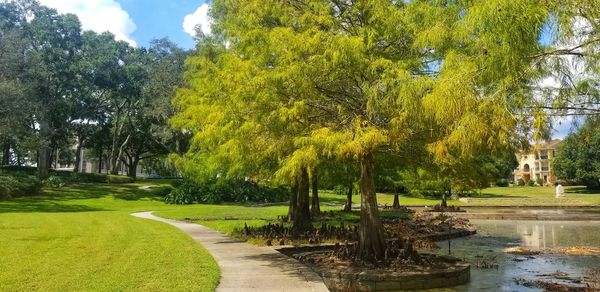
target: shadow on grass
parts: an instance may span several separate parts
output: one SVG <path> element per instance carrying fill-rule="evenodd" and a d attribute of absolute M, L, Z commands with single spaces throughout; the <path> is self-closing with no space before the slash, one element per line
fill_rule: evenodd
<path fill-rule="evenodd" d="M 586 194 L 596 194 L 596 195 L 600 194 L 600 189 L 591 189 L 584 186 L 578 186 L 576 187 L 571 187 L 566 189 L 565 192 L 566 193 Z"/>
<path fill-rule="evenodd" d="M 162 198 L 156 193 L 163 189 L 159 187 L 145 190 L 144 189 L 140 189 L 138 185 L 130 184 L 82 184 L 66 187 L 45 189 L 41 198 L 44 198 L 61 201 L 66 201 L 82 199 L 92 199 L 112 196 L 116 199 L 131 201 L 143 199 L 149 199 L 162 200 Z"/>
<path fill-rule="evenodd" d="M 139 185 L 129 184 L 118 185 L 114 184 L 82 184 L 59 188 L 48 188 L 43 190 L 42 194 L 38 196 L 13 198 L 13 199 L 0 200 L 0 213 L 4 213 L 17 212 L 21 213 L 30 212 L 78 212 L 101 211 L 106 211 L 109 209 L 97 208 L 81 204 L 77 204 L 77 200 L 97 199 L 107 197 L 112 197 L 119 200 L 125 200 L 129 201 L 140 200 L 155 200 L 162 201 L 162 199 L 154 190 L 145 190 L 139 189 Z"/>
<path fill-rule="evenodd" d="M 115 194 L 113 195 L 115 199 L 117 199 L 129 201 L 134 201 L 138 200 L 145 199 L 160 201 L 164 201 L 164 199 L 156 194 L 149 191 L 146 193 L 127 193 Z"/>
<path fill-rule="evenodd" d="M 334 195 L 328 194 L 325 196 L 319 196 L 319 203 L 325 205 L 331 205 L 342 206 L 345 204 L 346 200 L 346 196 L 344 195 Z"/>
<path fill-rule="evenodd" d="M 480 194 L 474 194 L 468 197 L 469 198 L 516 198 L 528 198 L 527 196 L 517 195 L 510 195 L 500 194 L 486 193 L 484 192 Z"/>
<path fill-rule="evenodd" d="M 19 199 L 17 200 L 10 200 L 0 201 L 0 213 L 24 213 L 41 212 L 45 213 L 60 212 L 82 212 L 101 211 L 105 211 L 105 209 L 91 207 L 83 205 L 71 204 L 64 204 L 42 199 L 34 200 L 36 199 L 29 199 L 25 200 Z"/>

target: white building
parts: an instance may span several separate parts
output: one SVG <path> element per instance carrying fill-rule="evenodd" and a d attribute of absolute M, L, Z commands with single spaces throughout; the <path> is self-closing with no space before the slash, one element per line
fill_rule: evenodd
<path fill-rule="evenodd" d="M 520 152 L 516 154 L 517 160 L 519 163 L 518 167 L 513 173 L 515 184 L 519 179 L 523 179 L 526 183 L 532 179 L 534 182 L 541 181 L 544 185 L 556 183 L 556 178 L 552 170 L 552 160 L 555 155 L 555 150 L 562 140 L 556 139 L 553 140 L 537 143 L 531 146 L 530 150 Z"/>

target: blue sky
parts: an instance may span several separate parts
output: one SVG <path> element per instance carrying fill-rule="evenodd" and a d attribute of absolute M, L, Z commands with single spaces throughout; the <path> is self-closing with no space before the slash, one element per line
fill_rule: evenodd
<path fill-rule="evenodd" d="M 166 37 L 185 48 L 193 48 L 195 43 L 192 37 L 195 25 L 200 24 L 205 33 L 210 31 L 209 19 L 207 15 L 208 7 L 204 0 L 39 0 L 41 4 L 54 8 L 61 13 L 72 13 L 78 16 L 84 30 L 92 30 L 98 32 L 109 31 L 115 35 L 116 39 L 126 41 L 135 46 L 142 46 L 147 47 L 152 39 Z"/>
<path fill-rule="evenodd" d="M 187 48 L 191 48 L 195 45 L 192 37 L 187 33 L 183 31 L 182 24 L 185 16 L 194 12 L 200 6 L 205 3 L 203 0 L 117 0 L 124 10 L 128 12 L 136 25 L 136 29 L 131 35 L 139 46 L 147 46 L 152 39 L 166 36 L 181 46 Z"/>

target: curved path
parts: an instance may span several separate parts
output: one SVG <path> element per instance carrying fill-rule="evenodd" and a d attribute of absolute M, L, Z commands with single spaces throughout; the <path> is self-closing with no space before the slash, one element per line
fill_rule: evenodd
<path fill-rule="evenodd" d="M 189 223 L 181 221 L 166 219 L 155 216 L 150 212 L 132 213 L 133 216 L 164 222 L 182 230 L 207 249 L 217 262 L 221 271 L 221 279 L 216 291 L 257 291 L 328 291 L 321 278 L 309 268 L 269 247 L 261 247 L 253 246 L 198 224 Z"/>

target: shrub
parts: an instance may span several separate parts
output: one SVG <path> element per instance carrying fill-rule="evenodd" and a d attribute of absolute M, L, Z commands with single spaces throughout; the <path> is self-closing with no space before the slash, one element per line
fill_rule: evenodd
<path fill-rule="evenodd" d="M 186 180 L 179 183 L 176 189 L 165 197 L 165 202 L 173 204 L 210 203 L 233 202 L 252 202 L 257 203 L 280 202 L 287 200 L 289 196 L 289 191 L 283 187 L 271 187 L 263 186 L 251 181 L 239 180 L 215 180 L 206 182 L 202 184 L 198 184 L 188 180 Z"/>
<path fill-rule="evenodd" d="M 529 180 L 527 183 L 527 186 L 534 186 L 535 184 L 533 180 Z"/>
<path fill-rule="evenodd" d="M 416 198 L 425 198 L 425 195 L 423 190 L 415 189 L 410 189 L 407 193 L 408 196 Z"/>
<path fill-rule="evenodd" d="M 333 192 L 338 195 L 346 195 L 347 193 L 348 188 L 343 185 L 337 185 L 333 187 Z"/>
<path fill-rule="evenodd" d="M 165 195 L 165 202 L 169 204 L 191 204 L 196 202 L 196 194 L 184 192 L 182 189 L 174 189 L 174 190 L 170 192 L 166 197 Z"/>
<path fill-rule="evenodd" d="M 171 181 L 170 182 L 171 186 L 175 188 L 177 188 L 185 182 L 188 180 L 180 179 L 175 179 Z"/>
<path fill-rule="evenodd" d="M 55 188 L 60 188 L 66 185 L 65 179 L 59 176 L 51 176 L 44 180 L 43 183 L 46 187 L 47 186 Z"/>
<path fill-rule="evenodd" d="M 107 176 L 106 174 L 94 173 L 81 173 L 69 172 L 68 176 L 68 180 L 73 183 L 106 183 L 107 181 Z"/>
<path fill-rule="evenodd" d="M 519 180 L 518 178 L 517 185 L 520 186 L 525 186 L 525 184 L 526 184 L 524 180 L 520 178 Z"/>
<path fill-rule="evenodd" d="M 151 188 L 152 193 L 157 196 L 164 197 L 170 194 L 174 189 L 172 186 L 158 186 L 160 187 Z"/>
<path fill-rule="evenodd" d="M 37 195 L 41 188 L 41 183 L 36 177 L 28 175 L 16 175 L 12 174 L 10 175 L 2 174 L 0 177 L 0 198 L 9 198 L 21 196 L 28 196 Z"/>
<path fill-rule="evenodd" d="M 133 178 L 127 176 L 111 175 L 107 175 L 107 179 L 106 182 L 115 184 L 132 183 L 135 181 Z"/>
<path fill-rule="evenodd" d="M 112 183 L 116 184 L 125 183 L 129 183 L 134 182 L 134 179 L 126 176 L 115 175 L 111 175 L 99 173 L 85 173 L 66 171 L 51 171 L 53 175 L 64 179 L 66 183 Z"/>
<path fill-rule="evenodd" d="M 185 180 L 174 184 L 176 183 L 172 183 L 175 187 L 175 189 L 165 196 L 165 202 L 169 204 L 190 204 L 198 201 L 198 197 L 201 191 L 200 186 L 197 184 L 189 180 Z"/>
<path fill-rule="evenodd" d="M 536 184 L 540 186 L 543 186 L 544 183 L 542 179 L 541 178 L 537 178 L 536 180 Z"/>
<path fill-rule="evenodd" d="M 497 181 L 495 185 L 498 187 L 508 187 L 509 185 L 509 181 L 506 179 L 501 179 Z"/>
<path fill-rule="evenodd" d="M 0 166 L 0 174 L 9 174 L 26 175 L 35 176 L 37 173 L 37 167 L 21 166 L 10 165 L 6 165 L 4 166 Z"/>

